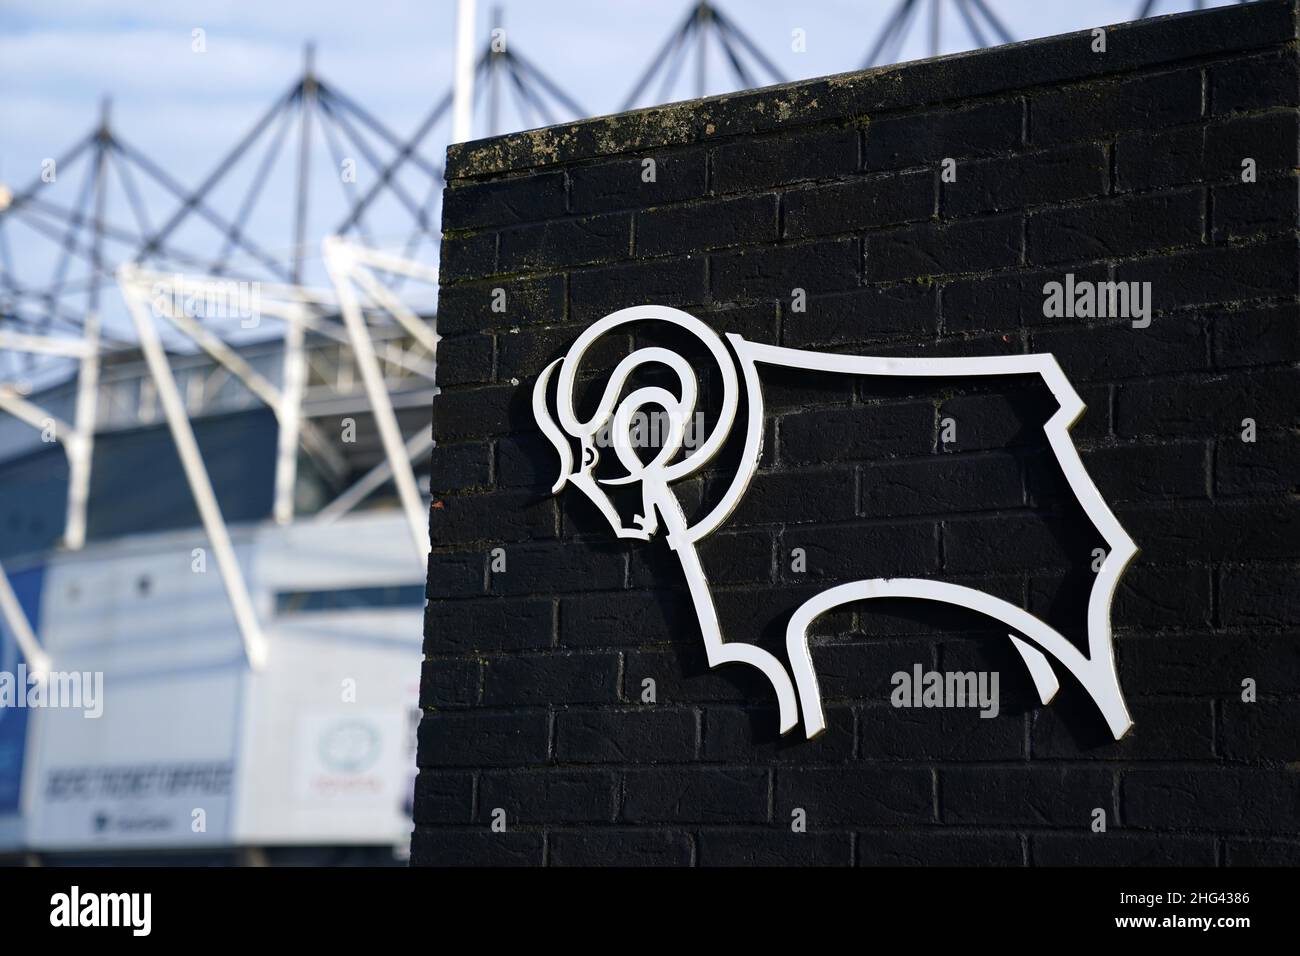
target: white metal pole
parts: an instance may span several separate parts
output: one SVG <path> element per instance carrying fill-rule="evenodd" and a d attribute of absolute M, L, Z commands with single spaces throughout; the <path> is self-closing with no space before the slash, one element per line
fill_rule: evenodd
<path fill-rule="evenodd" d="M 379 463 L 356 482 L 319 511 L 313 518 L 316 523 L 330 525 L 358 505 L 371 493 L 391 477 L 393 469 L 386 459 Z M 406 443 L 407 461 L 413 460 L 417 456 L 433 448 L 434 444 L 430 428 L 424 428 Z"/>
<path fill-rule="evenodd" d="M 456 143 L 468 141 L 472 135 L 472 115 L 474 72 L 474 40 L 476 13 L 476 0 L 459 0 L 458 4 L 453 86 L 453 119 L 452 142 Z"/>
<path fill-rule="evenodd" d="M 350 276 L 352 269 L 352 255 L 346 244 L 331 236 L 323 241 L 325 265 L 334 285 L 345 324 L 351 337 L 354 357 L 359 368 L 380 436 L 408 522 L 413 544 L 422 565 L 426 565 L 430 548 L 427 511 L 419 493 L 396 418 Z"/>
<path fill-rule="evenodd" d="M 89 347 L 80 364 L 77 387 L 74 421 L 76 440 L 68 445 L 69 475 L 67 510 L 65 521 L 64 545 L 71 550 L 79 550 L 84 546 L 86 534 L 87 510 L 90 487 L 97 405 L 99 362 L 99 341 L 100 319 L 97 311 L 92 310 L 87 313 L 84 324 L 85 340 Z"/>
<path fill-rule="evenodd" d="M 77 358 L 84 358 L 89 352 L 89 348 L 84 339 L 68 339 L 18 333 L 0 329 L 0 349 Z"/>
<path fill-rule="evenodd" d="M 137 331 L 137 335 L 204 527 L 218 565 L 226 592 L 240 632 L 249 666 L 256 671 L 262 668 L 267 656 L 265 641 L 225 523 L 188 418 L 183 401 L 157 332 L 133 284 L 133 268 L 127 264 L 120 271 L 120 287 Z"/>
<path fill-rule="evenodd" d="M 20 605 L 2 565 L 0 565 L 0 615 L 22 651 L 30 670 L 37 674 L 45 674 L 49 672 L 50 658 L 40 646 L 27 618 Z"/>
<path fill-rule="evenodd" d="M 56 417 L 40 407 L 23 398 L 9 386 L 0 386 L 0 411 L 5 411 L 37 430 L 42 430 L 49 426 L 53 426 L 56 439 L 62 442 L 66 448 L 68 443 L 75 441 L 75 430 L 72 425 Z"/>
<path fill-rule="evenodd" d="M 409 334 L 432 354 L 436 354 L 439 338 L 435 330 L 422 320 L 394 294 L 383 286 L 367 267 L 372 264 L 387 271 L 395 271 L 436 284 L 438 280 L 436 270 L 427 269 L 409 261 L 389 256 L 371 256 L 369 251 L 349 244 L 353 264 L 352 275 L 376 304 L 388 311 Z"/>
<path fill-rule="evenodd" d="M 283 410 L 284 402 L 281 391 L 257 371 L 237 352 L 193 318 L 168 307 L 162 311 L 162 316 L 237 379 L 276 414 L 278 423 Z M 341 475 L 347 468 L 342 456 L 308 419 L 300 417 L 298 426 L 303 447 L 335 475 Z M 279 317 L 303 311 L 300 305 L 286 305 L 281 308 L 265 303 L 261 309 L 271 315 L 273 307 L 284 314 Z M 151 285 L 141 276 L 136 282 L 136 287 L 142 292 Z M 295 318 L 288 325 L 306 324 Z"/>
<path fill-rule="evenodd" d="M 292 522 L 294 514 L 294 495 L 297 473 L 297 462 L 302 399 L 306 375 L 303 326 L 297 322 L 289 322 L 285 330 L 284 340 L 283 381 L 277 417 L 278 431 L 273 515 L 276 522 L 283 525 Z"/>

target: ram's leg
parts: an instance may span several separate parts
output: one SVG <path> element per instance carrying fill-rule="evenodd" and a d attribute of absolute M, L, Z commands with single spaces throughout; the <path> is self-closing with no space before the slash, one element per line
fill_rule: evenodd
<path fill-rule="evenodd" d="M 1059 690 L 1059 681 L 1045 656 L 1034 647 L 1013 634 L 1007 635 L 1023 660 L 1036 687 L 1040 701 L 1045 705 L 1051 701 Z"/>

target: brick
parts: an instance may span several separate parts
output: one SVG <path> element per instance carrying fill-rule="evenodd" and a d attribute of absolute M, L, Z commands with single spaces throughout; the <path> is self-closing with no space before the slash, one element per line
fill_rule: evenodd
<path fill-rule="evenodd" d="M 1291 177 L 1214 187 L 1210 189 L 1210 203 L 1212 211 L 1212 226 L 1211 237 L 1215 243 L 1258 236 L 1275 236 L 1294 231 L 1300 218 L 1300 179 Z"/>
<path fill-rule="evenodd" d="M 774 763 L 842 763 L 852 757 L 854 744 L 854 716 L 850 709 L 843 707 L 826 707 L 827 730 L 815 739 L 807 740 L 799 728 L 784 737 L 779 735 L 776 709 L 711 706 L 704 713 L 704 736 L 703 759 L 710 761 L 759 764 Z M 776 819 L 781 823 L 788 819 L 788 812 L 784 816 L 778 811 Z"/>
<path fill-rule="evenodd" d="M 519 434 L 502 437 L 495 442 L 496 458 L 495 472 L 497 485 L 502 488 L 529 488 L 535 493 L 548 495 L 559 470 L 559 459 L 552 444 L 540 432 L 536 434 Z"/>
<path fill-rule="evenodd" d="M 851 835 L 847 833 L 792 833 L 785 827 L 758 830 L 703 830 L 698 834 L 699 865 L 709 867 L 767 867 L 848 866 L 852 861 Z"/>
<path fill-rule="evenodd" d="M 1212 561 L 1300 557 L 1300 542 L 1297 538 L 1297 524 L 1300 520 L 1300 501 L 1284 500 L 1278 502 L 1244 503 L 1216 503 L 1212 506 L 1177 508 L 1166 506 L 1127 507 L 1118 510 L 1119 520 L 1143 550 L 1144 556 L 1153 561 L 1200 559 Z"/>
<path fill-rule="evenodd" d="M 499 543 L 554 538 L 558 530 L 559 509 L 554 498 L 539 499 L 529 493 L 499 492 L 486 494 L 449 496 L 431 509 L 430 535 L 434 546 L 461 546 L 476 542 Z"/>
<path fill-rule="evenodd" d="M 872 286 L 848 292 L 807 298 L 805 312 L 793 312 L 788 305 L 783 305 L 782 326 L 784 345 L 796 348 L 869 342 L 884 335 L 904 333 L 914 336 L 928 335 L 935 330 L 938 311 L 937 289 L 933 286 L 905 282 L 890 285 Z"/>
<path fill-rule="evenodd" d="M 513 424 L 526 412 L 520 403 L 524 398 L 524 391 L 512 385 L 471 388 L 448 389 L 439 394 L 434 401 L 433 422 L 433 438 L 440 443 L 509 433 Z"/>
<path fill-rule="evenodd" d="M 1295 566 L 1254 564 L 1240 567 L 1225 567 L 1220 570 L 1218 593 L 1220 618 L 1226 627 L 1285 627 L 1300 624 L 1300 589 L 1296 585 L 1300 578 L 1300 568 Z"/>
<path fill-rule="evenodd" d="M 1215 840 L 1207 837 L 1193 837 L 1164 834 L 1155 835 L 1127 834 L 1111 831 L 1104 834 L 1037 834 L 1031 837 L 1031 859 L 1035 866 L 1063 867 L 1082 866 L 1135 867 L 1216 866 Z"/>
<path fill-rule="evenodd" d="M 853 472 L 846 468 L 832 471 L 783 472 L 759 474 L 751 481 L 748 491 L 730 519 L 741 525 L 784 523 L 792 524 L 852 519 L 855 513 Z"/>
<path fill-rule="evenodd" d="M 444 336 L 495 328 L 560 323 L 564 318 L 565 301 L 564 280 L 561 275 L 535 278 L 508 278 L 456 285 L 440 290 L 438 308 L 438 328 Z M 493 311 L 501 307 L 505 311 Z"/>
<path fill-rule="evenodd" d="M 1217 313 L 1211 321 L 1214 365 L 1220 368 L 1295 362 L 1300 360 L 1300 308 L 1292 303 L 1260 309 Z"/>
<path fill-rule="evenodd" d="M 732 301 L 772 298 L 789 298 L 794 288 L 802 288 L 809 294 L 847 289 L 857 285 L 859 270 L 859 245 L 853 240 L 830 240 L 803 244 L 760 247 L 716 254 L 712 258 L 712 288 L 715 298 Z"/>
<path fill-rule="evenodd" d="M 940 224 L 920 224 L 872 234 L 867 239 L 867 280 L 873 282 L 941 275 L 979 272 L 1012 266 L 1020 263 L 1023 250 L 1022 220 L 1017 215 Z"/>
<path fill-rule="evenodd" d="M 1200 189 L 1123 198 L 1116 201 L 1042 210 L 1031 214 L 1027 219 L 1029 261 L 1038 265 L 1123 257 L 1146 251 L 1200 244 L 1204 228 L 1203 196 Z"/>
<path fill-rule="evenodd" d="M 710 581 L 715 584 L 739 584 L 771 581 L 773 540 L 769 532 L 758 532 L 722 533 L 714 535 L 699 544 L 700 558 Z M 652 580 L 643 583 L 653 584 Z"/>
<path fill-rule="evenodd" d="M 589 822 L 609 822 L 613 820 L 617 798 L 617 784 L 614 774 L 603 771 L 529 768 L 521 772 L 484 772 L 479 783 L 478 817 L 482 824 L 491 824 L 496 808 L 504 809 L 507 831 L 517 825 L 567 824 Z"/>
<path fill-rule="evenodd" d="M 1128 133 L 1117 136 L 1114 162 L 1117 188 L 1122 191 L 1147 189 L 1198 182 L 1240 181 L 1243 157 L 1255 158 L 1258 176 L 1287 171 L 1297 164 L 1297 117 L 1293 111 L 1230 119 L 1201 127 Z"/>
<path fill-rule="evenodd" d="M 1081 456 L 1087 470 L 1106 501 L 1159 500 L 1186 497 L 1203 497 L 1207 495 L 1208 459 L 1205 445 L 1197 441 L 1169 444 L 1125 444 L 1084 451 Z M 1062 488 L 1058 497 L 1068 493 L 1068 489 Z"/>
<path fill-rule="evenodd" d="M 476 866 L 491 867 L 514 866 L 540 866 L 543 862 L 544 850 L 542 833 L 512 832 L 497 833 L 481 828 L 467 831 L 417 827 L 412 839 L 411 866 Z"/>
<path fill-rule="evenodd" d="M 1067 701 L 1055 701 L 1052 706 L 1039 709 L 1033 716 L 1031 739 L 1032 754 L 1035 759 L 1129 761 L 1214 760 L 1214 714 L 1209 700 L 1195 700 L 1129 697 L 1127 701 L 1134 725 L 1122 740 L 1116 742 L 1097 716 L 1095 706 L 1082 694 Z"/>
<path fill-rule="evenodd" d="M 1002 680 L 999 674 L 999 712 L 996 717 L 984 718 L 976 707 L 957 709 L 897 708 L 887 703 L 865 707 L 861 710 L 860 755 L 863 760 L 1019 760 L 1025 756 L 1025 732 L 1023 716 L 1001 710 L 1000 688 Z"/>
<path fill-rule="evenodd" d="M 1117 191 L 1144 190 L 1200 182 L 1205 176 L 1205 128 L 1198 126 L 1168 130 L 1159 128 L 1120 134 L 1115 140 L 1113 165 Z M 1218 170 L 1215 180 L 1229 174 L 1229 170 Z"/>
<path fill-rule="evenodd" d="M 1240 182 L 1243 157 L 1255 159 L 1257 177 L 1272 173 L 1289 173 L 1297 164 L 1298 143 L 1297 132 L 1300 127 L 1300 116 L 1292 109 L 1212 123 L 1205 128 L 1203 177 L 1208 180 L 1226 179 Z"/>
<path fill-rule="evenodd" d="M 1226 759 L 1254 763 L 1284 763 L 1293 766 L 1300 757 L 1300 740 L 1294 730 L 1300 725 L 1300 700 L 1286 700 L 1262 699 L 1247 704 L 1238 698 L 1225 701 L 1221 706 L 1221 750 Z M 1258 679 L 1266 684 L 1268 677 L 1261 675 Z"/>
<path fill-rule="evenodd" d="M 532 379 L 556 358 L 561 358 L 584 330 L 582 326 L 560 326 L 545 328 L 523 328 L 504 330 L 497 334 L 497 376 L 500 381 L 515 379 Z M 616 332 L 600 337 L 583 356 L 584 367 L 592 369 L 613 368 L 619 360 L 631 351 L 629 336 L 624 332 Z M 548 451 L 553 447 L 547 442 Z"/>
<path fill-rule="evenodd" d="M 441 598 L 466 597 L 484 594 L 485 585 L 486 555 L 475 552 L 434 552 L 429 556 L 426 595 L 434 602 Z"/>
<path fill-rule="evenodd" d="M 466 651 L 513 650 L 549 646 L 553 638 L 553 602 L 547 598 L 532 600 L 505 600 L 494 598 L 481 601 L 432 601 L 426 612 L 426 653 L 458 653 Z"/>
<path fill-rule="evenodd" d="M 418 767 L 524 765 L 541 761 L 547 756 L 548 736 L 548 719 L 545 711 L 525 711 L 503 714 L 474 711 L 446 713 L 425 713 L 419 726 L 417 763 Z"/>
<path fill-rule="evenodd" d="M 1300 106 L 1300 67 L 1294 53 L 1287 53 L 1234 60 L 1210 66 L 1208 87 L 1212 112 L 1216 115 L 1282 106 Z"/>
<path fill-rule="evenodd" d="M 887 640 L 869 633 L 853 635 L 849 640 L 812 644 L 810 649 L 823 700 L 870 701 L 887 702 L 894 686 L 892 676 L 899 671 L 910 671 L 918 661 L 928 670 L 934 663 L 929 646 L 914 640 Z"/>
<path fill-rule="evenodd" d="M 997 394 L 960 395 L 943 401 L 939 408 L 939 422 L 951 417 L 955 428 L 955 440 L 942 446 L 947 452 L 958 452 L 1001 449 L 1045 442 L 1041 428 L 1053 410 L 1049 393 L 1042 387 L 1010 390 Z"/>
<path fill-rule="evenodd" d="M 778 554 L 782 577 L 792 583 L 895 576 L 902 574 L 922 574 L 937 567 L 937 542 L 933 521 L 884 521 L 833 528 L 819 528 L 802 531 L 790 529 L 783 534 Z M 803 548 L 806 570 L 798 573 L 790 569 L 793 548 Z"/>
<path fill-rule="evenodd" d="M 740 139 L 715 147 L 712 156 L 713 189 L 719 193 L 758 189 L 806 180 L 826 179 L 854 172 L 858 167 L 858 131 L 854 129 L 821 129 L 810 131 L 798 131 L 794 134 Z"/>
<path fill-rule="evenodd" d="M 945 523 L 943 542 L 947 568 L 961 572 L 1046 568 L 1066 568 L 1080 565 L 1090 553 L 1094 537 L 1093 531 L 1056 518 L 1018 514 L 956 519 Z"/>
<path fill-rule="evenodd" d="M 1084 328 L 1076 327 L 1034 332 L 1031 337 L 1034 351 L 1053 353 L 1072 383 L 1135 377 L 1144 378 L 1165 373 L 1204 369 L 1208 365 L 1206 334 L 1198 316 L 1167 316 L 1152 320 L 1149 327 L 1135 328 L 1130 320 Z"/>
<path fill-rule="evenodd" d="M 430 487 L 433 494 L 485 489 L 491 482 L 491 446 L 485 442 L 462 442 L 435 446 L 430 455 Z"/>
<path fill-rule="evenodd" d="M 1045 298 L 1044 287 L 1048 282 L 1063 282 L 1064 274 L 1056 271 L 1018 272 L 945 281 L 942 287 L 943 328 L 948 334 L 984 330 L 1012 330 L 1020 326 L 1031 326 L 1060 321 L 1044 315 Z M 1103 265 L 1072 269 L 1078 281 L 1101 282 L 1109 277 L 1108 267 Z"/>
<path fill-rule="evenodd" d="M 876 459 L 895 456 L 928 454 L 933 448 L 935 422 L 934 405 L 922 401 L 872 406 L 860 406 L 838 409 L 820 409 L 786 415 L 781 419 L 779 428 L 781 461 L 792 464 L 803 464 L 848 459 Z"/>
<path fill-rule="evenodd" d="M 447 772 L 422 769 L 417 775 L 415 785 L 415 825 L 448 824 L 468 824 L 472 818 L 474 776 L 467 772 Z"/>
<path fill-rule="evenodd" d="M 929 219 L 935 214 L 935 174 L 930 169 L 893 176 L 856 179 L 826 185 L 788 191 L 784 196 L 784 238 L 798 238 L 852 232 L 911 221 Z"/>
<path fill-rule="evenodd" d="M 693 858 L 693 848 L 690 838 L 685 834 L 653 830 L 589 829 L 580 831 L 557 831 L 549 835 L 549 863 L 556 866 L 590 866 L 613 865 L 626 867 L 689 866 Z"/>
<path fill-rule="evenodd" d="M 853 401 L 855 393 L 855 377 L 847 374 L 788 368 L 759 364 L 759 373 L 765 410 L 774 415 L 788 409 L 802 409 L 811 405 L 821 407 L 847 404 Z"/>
<path fill-rule="evenodd" d="M 932 788 L 929 771 L 895 768 L 884 770 L 860 767 L 806 768 L 800 767 L 777 770 L 774 818 L 789 821 L 793 810 L 806 810 L 808 830 L 812 832 L 843 823 L 858 825 L 883 824 L 912 825 L 931 822 L 932 816 Z"/>
<path fill-rule="evenodd" d="M 729 305 L 701 310 L 698 316 L 720 334 L 735 333 L 751 341 L 777 345 L 780 341 L 779 328 L 779 306 L 775 303 L 761 303 L 754 305 Z"/>
<path fill-rule="evenodd" d="M 497 235 L 493 231 L 472 235 L 443 235 L 439 250 L 439 282 L 445 285 L 464 280 L 496 274 L 496 253 Z"/>
<path fill-rule="evenodd" d="M 641 256 L 660 256 L 702 251 L 774 241 L 778 238 L 778 204 L 775 194 L 726 198 L 685 205 L 654 207 L 638 213 L 636 223 L 636 255 Z"/>
<path fill-rule="evenodd" d="M 1282 826 L 1283 832 L 1294 832 L 1295 810 L 1300 803 L 1300 776 L 1292 772 L 1248 769 L 1189 768 L 1181 769 L 1128 771 L 1122 775 L 1121 792 L 1124 825 L 1135 828 L 1205 830 L 1279 832 L 1279 821 L 1293 821 Z"/>
<path fill-rule="evenodd" d="M 1300 484 L 1300 470 L 1296 467 L 1300 458 L 1300 438 L 1293 431 L 1272 431 L 1257 433 L 1256 442 L 1250 444 L 1230 438 L 1219 441 L 1215 458 L 1215 492 L 1217 496 L 1279 494 L 1292 493 Z"/>
<path fill-rule="evenodd" d="M 1140 680 L 1144 692 L 1150 694 L 1209 695 L 1240 698 L 1242 678 L 1253 677 L 1258 681 L 1266 675 L 1270 693 L 1295 693 L 1300 690 L 1300 655 L 1294 654 L 1296 634 L 1232 630 L 1225 633 L 1207 634 L 1195 633 L 1169 638 L 1134 637 L 1118 639 L 1118 655 L 1122 674 L 1134 674 Z"/>
<path fill-rule="evenodd" d="M 1024 853 L 1020 838 L 1013 834 L 975 833 L 944 828 L 908 832 L 878 831 L 859 833 L 857 837 L 857 866 L 1018 866 L 1023 864 Z"/>
<path fill-rule="evenodd" d="M 437 379 L 440 386 L 488 383 L 493 379 L 493 341 L 491 335 L 471 334 L 454 337 L 445 337 L 439 346 L 437 364 Z"/>
<path fill-rule="evenodd" d="M 745 768 L 661 768 L 627 771 L 624 775 L 624 792 L 621 819 L 632 824 L 682 823 L 760 823 L 768 821 L 769 775 L 768 771 Z"/>
<path fill-rule="evenodd" d="M 675 641 L 693 640 L 699 632 L 689 605 L 689 598 L 662 592 L 646 591 L 565 598 L 561 604 L 561 643 L 566 647 L 638 646 Z"/>
<path fill-rule="evenodd" d="M 1293 238 L 1240 246 L 1201 248 L 1122 263 L 1115 267 L 1115 280 L 1122 282 L 1150 282 L 1156 313 L 1190 306 L 1295 295 L 1300 289 L 1300 271 L 1295 268 L 1298 246 Z"/>
<path fill-rule="evenodd" d="M 575 167 L 570 173 L 573 210 L 579 213 L 619 209 L 642 208 L 646 206 L 683 201 L 703 196 L 707 188 L 706 175 L 707 153 L 703 149 L 651 152 L 636 158 L 622 158 Z M 655 178 L 653 182 L 646 182 L 643 176 L 645 159 L 654 159 Z"/>
<path fill-rule="evenodd" d="M 562 544 L 538 545 L 515 545 L 506 550 L 507 571 L 490 575 L 492 593 L 508 596 L 556 593 L 619 588 L 625 577 L 625 558 L 621 549 L 610 545 L 571 542 Z"/>
<path fill-rule="evenodd" d="M 476 660 L 441 657 L 423 661 L 420 691 L 420 706 L 425 709 L 453 709 L 473 706 L 479 703 L 482 680 L 480 663 Z"/>
<path fill-rule="evenodd" d="M 1227 840 L 1225 844 L 1225 865 L 1232 867 L 1269 867 L 1283 866 L 1294 867 L 1300 865 L 1300 840 Z"/>
<path fill-rule="evenodd" d="M 875 462 L 862 470 L 862 513 L 871 516 L 887 517 L 1001 509 L 1022 505 L 1023 495 L 1020 468 L 1015 458 L 1001 454 L 970 456 L 935 456 L 933 461 Z"/>
<path fill-rule="evenodd" d="M 1037 144 L 1089 138 L 1127 129 L 1159 129 L 1196 121 L 1202 114 L 1202 79 L 1200 70 L 1193 68 L 1151 76 L 1145 75 L 1118 81 L 1100 80 L 1060 90 L 1049 90 L 1030 99 L 1029 109 L 1030 140 Z"/>
<path fill-rule="evenodd" d="M 1012 99 L 979 104 L 972 108 L 887 117 L 870 121 L 865 131 L 864 168 L 870 170 L 897 168 L 935 162 L 946 157 L 963 157 L 985 155 L 1013 149 L 1021 143 L 1024 105 L 1020 99 Z"/>
<path fill-rule="evenodd" d="M 1222 439 L 1240 439 L 1243 418 L 1254 418 L 1260 431 L 1294 424 L 1300 409 L 1300 373 L 1290 367 L 1219 375 L 1159 379 L 1136 387 L 1124 386 L 1118 393 L 1116 431 L 1123 437 L 1160 436 L 1218 437 Z"/>
<path fill-rule="evenodd" d="M 612 654 L 577 654 L 552 652 L 547 654 L 532 654 L 498 657 L 488 661 L 484 673 L 484 703 L 489 706 L 543 706 L 559 701 L 566 703 L 615 703 L 618 699 L 620 657 Z"/>
<path fill-rule="evenodd" d="M 1109 172 L 1106 154 L 1100 145 L 1090 144 L 960 164 L 956 168 L 956 181 L 942 184 L 941 209 L 945 217 L 965 216 L 978 213 L 1014 210 L 1051 203 L 1104 195 L 1108 186 Z"/>
<path fill-rule="evenodd" d="M 537 221 L 561 215 L 565 212 L 566 198 L 565 175 L 559 172 L 528 175 L 501 181 L 449 185 L 443 196 L 443 217 L 446 222 L 455 224 L 457 229 L 470 229 L 512 223 Z"/>
<path fill-rule="evenodd" d="M 1155 628 L 1207 626 L 1210 622 L 1211 596 L 1211 576 L 1206 568 L 1156 567 L 1146 565 L 1140 557 L 1124 574 L 1117 589 L 1112 618 L 1114 625 Z"/>
<path fill-rule="evenodd" d="M 619 213 L 580 218 L 555 220 L 500 232 L 498 251 L 498 269 L 505 273 L 551 271 L 574 266 L 613 261 L 628 256 L 631 246 L 632 215 Z"/>
<path fill-rule="evenodd" d="M 570 312 L 574 320 L 586 323 L 617 310 L 639 304 L 653 304 L 679 307 L 703 301 L 707 296 L 706 261 L 701 257 L 682 259 L 667 259 L 624 264 L 575 272 L 570 276 Z"/>
<path fill-rule="evenodd" d="M 1111 771 L 1036 766 L 1025 768 L 957 768 L 941 770 L 939 776 L 941 819 L 945 824 L 1001 824 L 1022 826 L 1086 828 L 1091 821 L 1092 810 L 1097 807 L 1105 809 L 1110 818 L 1113 804 Z"/>
<path fill-rule="evenodd" d="M 780 585 L 757 589 L 745 588 L 715 589 L 714 601 L 724 633 L 732 639 L 743 639 L 763 646 L 779 655 L 784 653 L 785 623 L 791 613 L 818 592 L 810 581 L 800 585 Z M 831 612 L 816 619 L 810 631 L 815 636 L 839 634 L 849 629 L 851 614 L 839 612 Z M 772 701 L 770 688 L 763 688 L 760 701 Z"/>
<path fill-rule="evenodd" d="M 627 701 L 641 703 L 645 680 L 650 679 L 655 682 L 655 702 L 671 704 L 721 701 L 743 703 L 764 692 L 765 678 L 755 669 L 738 665 L 710 668 L 701 642 L 678 645 L 671 649 L 634 651 L 627 655 L 624 693 Z"/>
<path fill-rule="evenodd" d="M 662 761 L 688 761 L 696 758 L 697 718 L 694 711 L 656 706 L 652 708 L 609 710 L 567 709 L 556 716 L 556 755 L 561 761 L 573 763 L 650 763 Z"/>

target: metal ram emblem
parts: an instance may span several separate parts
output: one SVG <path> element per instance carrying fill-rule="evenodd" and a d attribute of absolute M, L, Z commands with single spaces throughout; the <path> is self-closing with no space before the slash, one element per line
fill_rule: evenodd
<path fill-rule="evenodd" d="M 532 392 L 535 421 L 559 453 L 560 469 L 552 494 L 571 484 L 601 511 L 617 537 L 647 540 L 661 530 L 682 565 L 711 667 L 738 662 L 761 670 L 776 692 L 782 735 L 796 728 L 801 714 L 808 739 L 827 728 L 816 673 L 808 649 L 808 630 L 816 618 L 846 604 L 880 598 L 913 598 L 970 608 L 1004 624 L 1044 704 L 1051 702 L 1060 686 L 1052 664 L 1065 668 L 1089 693 L 1116 740 L 1133 725 L 1116 674 L 1109 612 L 1118 581 L 1137 550 L 1088 476 L 1068 431 L 1086 408 L 1051 353 L 939 358 L 898 358 L 836 354 L 759 344 L 730 333 L 724 339 L 696 317 L 676 309 L 648 304 L 617 311 L 595 322 L 578 337 L 565 356 L 544 368 Z M 787 668 L 776 656 L 755 644 L 725 640 L 696 545 L 724 524 L 744 496 L 758 466 L 762 447 L 764 399 L 757 370 L 760 365 L 863 376 L 960 377 L 1038 374 L 1060 404 L 1043 429 L 1074 494 L 1109 546 L 1087 602 L 1087 655 L 1054 628 L 1019 607 L 977 589 L 923 578 L 880 578 L 852 581 L 822 591 L 796 609 L 786 629 Z M 689 455 L 681 456 L 687 423 L 693 420 L 698 396 L 697 371 L 681 354 L 662 347 L 641 347 L 621 360 L 606 382 L 595 413 L 581 421 L 574 410 L 574 385 L 585 354 L 602 335 L 638 322 L 666 322 L 690 333 L 707 349 L 721 374 L 721 407 L 716 425 Z M 721 501 L 701 518 L 690 524 L 671 486 L 701 470 L 722 449 L 736 421 L 742 382 L 747 405 L 741 462 Z M 664 410 L 669 424 L 653 459 L 639 458 L 630 435 L 634 415 L 650 405 Z M 631 374 L 650 363 L 664 367 L 677 377 L 678 392 L 656 386 L 639 387 L 619 400 Z M 639 487 L 642 509 L 628 526 L 605 490 L 615 486 Z M 626 476 L 597 479 L 594 473 L 599 456 L 597 436 L 606 432 Z M 555 412 L 550 411 L 553 380 Z"/>

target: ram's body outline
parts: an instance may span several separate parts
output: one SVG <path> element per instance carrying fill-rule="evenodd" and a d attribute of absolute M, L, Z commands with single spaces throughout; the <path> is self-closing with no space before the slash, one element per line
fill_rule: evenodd
<path fill-rule="evenodd" d="M 594 502 L 619 536 L 649 540 L 662 518 L 668 543 L 681 562 L 703 636 L 710 668 L 728 662 L 746 663 L 762 671 L 776 691 L 781 734 L 794 730 L 801 710 L 809 739 L 826 729 L 820 694 L 807 643 L 807 629 L 818 616 L 844 604 L 881 597 L 911 597 L 963 606 L 991 616 L 1020 633 L 1008 635 L 1025 662 L 1043 704 L 1049 703 L 1060 686 L 1044 652 L 1072 673 L 1093 699 L 1117 740 L 1133 725 L 1117 677 L 1110 621 L 1111 604 L 1120 579 L 1138 549 L 1116 519 L 1087 472 L 1068 433 L 1086 407 L 1051 353 L 953 357 L 884 357 L 827 353 L 752 342 L 728 333 L 729 353 L 716 332 L 691 314 L 664 306 L 642 305 L 611 313 L 584 329 L 565 355 L 544 369 L 533 389 L 533 415 L 562 458 L 553 494 L 572 482 Z M 1060 406 L 1042 428 L 1077 500 L 1108 546 L 1089 596 L 1087 616 L 1088 651 L 1086 655 L 1055 629 L 1017 606 L 974 589 L 918 577 L 851 581 L 822 591 L 796 609 L 787 628 L 786 647 L 794 680 L 775 656 L 755 645 L 724 640 L 696 544 L 724 524 L 747 492 L 762 453 L 764 404 L 757 366 L 762 364 L 812 371 L 869 376 L 955 378 L 1037 374 L 1047 386 Z M 595 415 L 579 422 L 571 403 L 577 371 L 587 347 L 618 326 L 646 321 L 671 323 L 695 335 L 708 349 L 722 372 L 723 396 L 715 429 L 694 453 L 673 463 L 682 436 L 678 430 L 652 462 L 642 463 L 628 443 L 628 420 L 643 405 L 655 403 L 685 422 L 693 411 L 696 391 L 692 368 L 682 357 L 664 348 L 642 347 L 622 360 L 612 374 Z M 741 380 L 747 397 L 747 423 L 739 467 L 721 501 L 702 518 L 689 525 L 669 485 L 704 466 L 720 450 L 734 424 Z M 635 367 L 650 361 L 677 371 L 682 395 L 655 387 L 640 388 L 619 401 L 623 386 Z M 632 528 L 625 527 L 599 485 L 640 483 L 645 507 Z M 612 422 L 610 436 L 629 477 L 597 481 L 592 474 L 596 458 L 594 435 Z M 546 395 L 556 367 L 558 423 L 550 416 Z M 582 446 L 582 461 L 574 468 L 570 439 Z"/>

